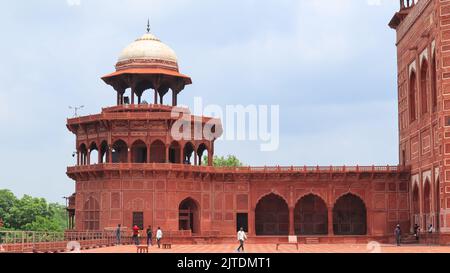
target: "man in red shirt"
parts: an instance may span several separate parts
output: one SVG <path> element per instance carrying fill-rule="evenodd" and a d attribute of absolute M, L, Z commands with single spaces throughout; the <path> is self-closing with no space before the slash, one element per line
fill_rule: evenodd
<path fill-rule="evenodd" d="M 134 225 L 133 230 L 133 238 L 136 245 L 137 245 L 141 244 L 139 242 L 139 237 L 138 239 L 139 233 L 139 227 L 136 225 Z"/>

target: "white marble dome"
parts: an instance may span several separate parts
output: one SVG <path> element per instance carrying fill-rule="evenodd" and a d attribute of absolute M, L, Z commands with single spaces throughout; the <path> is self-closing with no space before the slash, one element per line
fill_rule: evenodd
<path fill-rule="evenodd" d="M 156 37 L 148 32 L 142 36 L 122 50 L 120 54 L 118 59 L 118 63 L 127 62 L 131 62 L 135 60 L 157 61 L 164 62 L 177 63 L 177 57 L 174 51 L 170 47 L 163 43 Z"/>

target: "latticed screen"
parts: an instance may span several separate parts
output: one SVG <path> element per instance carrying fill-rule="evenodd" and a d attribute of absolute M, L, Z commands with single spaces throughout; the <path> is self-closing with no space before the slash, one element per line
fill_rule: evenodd
<path fill-rule="evenodd" d="M 294 215 L 295 230 L 295 234 L 302 235 L 324 235 L 328 233 L 328 210 L 326 204 L 320 197 L 313 195 L 307 195 L 299 200 L 295 208 Z"/>
<path fill-rule="evenodd" d="M 139 227 L 139 229 L 143 230 L 144 226 L 143 212 L 133 212 L 133 226 L 135 226 L 135 225 Z"/>
<path fill-rule="evenodd" d="M 365 235 L 367 231 L 366 220 L 366 210 L 364 202 L 360 198 L 355 196 L 351 194 L 348 194 L 338 199 L 333 209 L 333 227 L 335 235 Z"/>
<path fill-rule="evenodd" d="M 84 210 L 84 229 L 87 230 L 99 230 L 100 228 L 100 224 L 99 226 L 100 220 L 100 207 L 98 202 L 92 197 L 90 197 L 88 201 L 85 203 Z"/>

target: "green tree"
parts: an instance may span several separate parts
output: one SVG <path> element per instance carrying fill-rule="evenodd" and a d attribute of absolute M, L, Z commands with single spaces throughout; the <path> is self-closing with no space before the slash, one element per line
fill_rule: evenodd
<path fill-rule="evenodd" d="M 240 167 L 244 165 L 236 156 L 232 155 L 228 155 L 227 157 L 221 156 L 214 156 L 213 161 L 213 166 L 216 167 Z M 208 165 L 208 156 L 204 156 L 206 157 L 203 157 L 203 165 Z"/>
<path fill-rule="evenodd" d="M 9 223 L 13 228 L 22 230 L 25 229 L 25 225 L 33 222 L 36 220 L 37 216 L 48 217 L 50 216 L 50 212 L 48 210 L 48 206 L 46 200 L 42 198 L 34 198 L 28 195 L 24 195 L 23 197 L 16 202 L 15 206 L 11 208 L 10 212 L 10 216 Z"/>
<path fill-rule="evenodd" d="M 9 190 L 5 189 L 1 189 L 3 190 L 0 190 L 0 218 L 3 219 L 4 224 L 4 228 L 11 228 L 11 226 L 9 225 L 11 217 L 11 208 L 13 208 L 17 202 L 18 201 L 14 194 Z"/>
<path fill-rule="evenodd" d="M 2 218 L 4 223 L 4 228 L 8 229 L 19 230 L 42 231 L 64 231 L 67 227 L 67 214 L 64 206 L 56 203 L 49 203 L 43 198 L 35 198 L 25 194 L 21 199 L 16 198 L 11 191 L 5 189 L 0 191 L 0 218 Z"/>

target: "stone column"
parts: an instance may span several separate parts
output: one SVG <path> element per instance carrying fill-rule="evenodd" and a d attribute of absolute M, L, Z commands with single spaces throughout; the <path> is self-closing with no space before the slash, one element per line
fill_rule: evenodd
<path fill-rule="evenodd" d="M 165 158 L 166 156 L 165 161 L 167 163 L 169 163 L 170 162 L 169 157 L 169 146 L 167 145 L 166 144 Z"/>
<path fill-rule="evenodd" d="M 334 235 L 333 222 L 333 207 L 331 206 L 329 207 L 328 208 L 328 236 L 332 236 Z"/>
<path fill-rule="evenodd" d="M 211 142 L 211 146 L 210 148 L 211 152 L 210 154 L 211 162 L 211 166 L 215 165 L 214 164 L 214 142 Z"/>
<path fill-rule="evenodd" d="M 177 92 L 174 90 L 172 90 L 172 106 L 177 106 Z"/>
<path fill-rule="evenodd" d="M 248 228 L 249 228 L 248 232 L 249 236 L 256 236 L 255 223 L 255 208 L 251 208 L 250 212 L 249 210 L 248 223 Z"/>
<path fill-rule="evenodd" d="M 295 236 L 295 232 L 294 217 L 294 207 L 289 207 L 289 235 L 293 236 L 294 234 Z"/>
<path fill-rule="evenodd" d="M 107 158 L 108 163 L 112 163 L 112 147 L 108 146 L 108 152 L 107 150 L 108 160 Z"/>
<path fill-rule="evenodd" d="M 208 150 L 208 166 L 213 166 L 213 152 Z M 211 151 L 211 148 L 210 149 Z"/>
<path fill-rule="evenodd" d="M 90 165 L 90 157 L 91 149 L 88 149 L 87 154 L 87 165 Z"/>
<path fill-rule="evenodd" d="M 153 90 L 155 91 L 154 96 L 154 103 L 155 105 L 158 104 L 158 93 L 157 89 Z"/>
<path fill-rule="evenodd" d="M 151 154 L 150 153 L 150 144 L 148 144 L 147 147 L 147 163 L 150 163 Z"/>
<path fill-rule="evenodd" d="M 180 164 L 184 164 L 185 157 L 184 156 L 184 145 L 180 144 Z"/>

